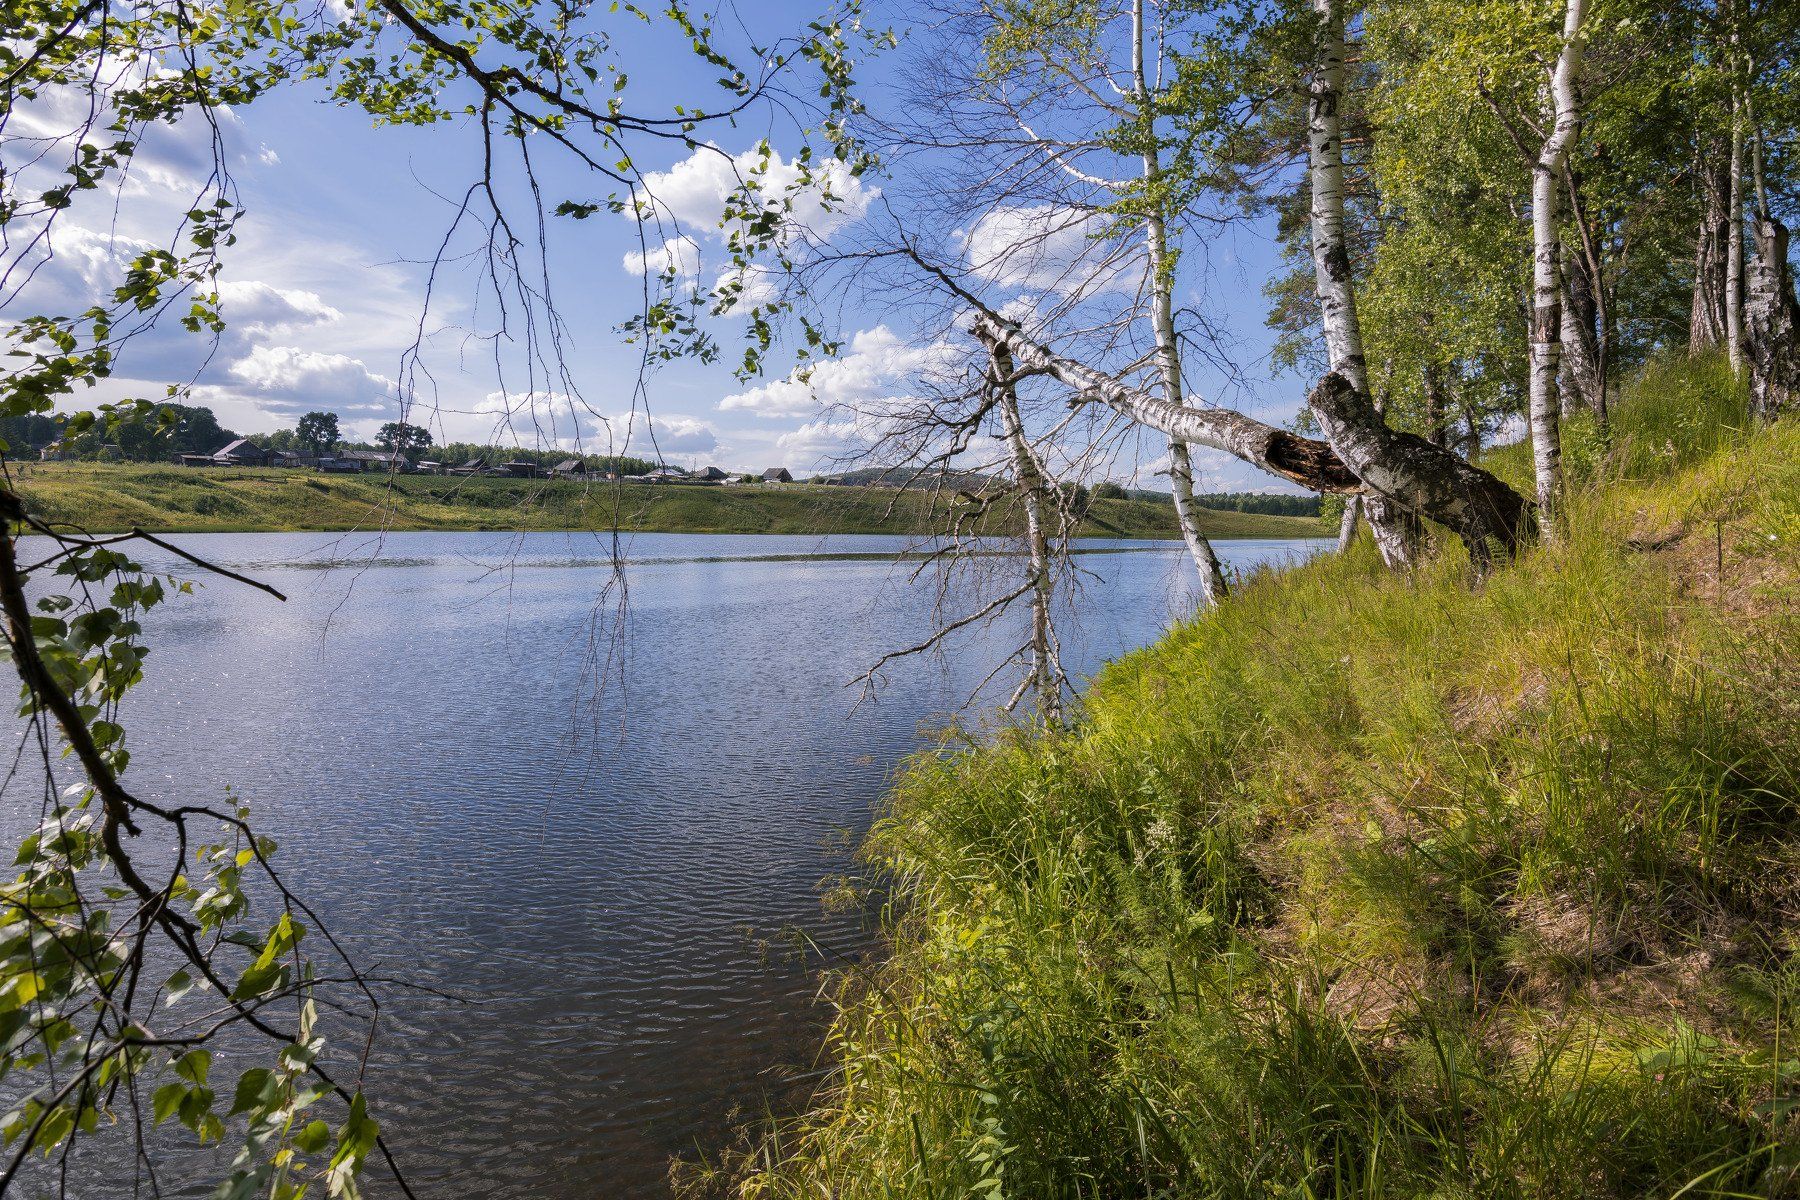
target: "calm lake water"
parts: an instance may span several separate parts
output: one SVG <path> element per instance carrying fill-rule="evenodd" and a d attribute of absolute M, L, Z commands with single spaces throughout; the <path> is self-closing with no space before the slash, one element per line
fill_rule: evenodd
<path fill-rule="evenodd" d="M 135 789 L 149 798 L 217 799 L 230 785 L 284 845 L 278 861 L 367 967 L 459 993 L 468 1003 L 402 997 L 385 1025 L 368 1088 L 420 1196 L 555 1199 L 663 1196 L 669 1159 L 720 1149 L 734 1124 L 791 1101 L 812 1079 L 824 1009 L 813 1001 L 820 964 L 871 950 L 867 916 L 824 911 L 820 881 L 852 868 L 845 847 L 864 831 L 890 773 L 1022 637 L 1017 620 L 970 632 L 949 657 L 897 663 L 872 702 L 846 686 L 879 656 L 928 632 L 934 594 L 879 557 L 903 547 L 896 538 L 661 535 L 627 537 L 629 607 L 621 625 L 605 595 L 607 541 L 588 536 L 408 533 L 383 535 L 196 535 L 174 539 L 199 554 L 259 576 L 289 594 L 287 603 L 217 580 L 156 614 L 147 682 L 127 704 Z M 1155 637 L 1188 605 L 1186 560 L 1177 544 L 1089 542 L 1079 564 L 1090 575 L 1062 632 L 1067 667 L 1081 674 Z M 1301 557 L 1325 542 L 1220 542 L 1226 563 L 1241 568 Z M 795 953 L 793 931 L 802 930 L 823 952 Z M 392 1192 L 372 1170 L 371 1194 Z"/>

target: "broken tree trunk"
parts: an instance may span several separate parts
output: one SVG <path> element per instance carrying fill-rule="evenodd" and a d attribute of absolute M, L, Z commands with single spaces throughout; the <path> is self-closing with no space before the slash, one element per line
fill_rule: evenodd
<path fill-rule="evenodd" d="M 1334 371 L 1312 391 L 1311 400 L 1323 424 L 1339 431 L 1341 445 L 1307 439 L 1234 412 L 1170 404 L 1085 365 L 1063 357 L 1023 333 L 1018 326 L 961 291 L 980 313 L 972 330 L 988 348 L 1005 347 L 1016 361 L 1018 374 L 1045 374 L 1073 388 L 1083 400 L 1102 403 L 1135 421 L 1192 444 L 1212 447 L 1315 491 L 1352 494 L 1372 490 L 1425 518 L 1441 523 L 1464 540 L 1479 561 L 1487 561 L 1495 544 L 1508 553 L 1518 550 L 1531 532 L 1529 504 L 1505 482 L 1421 437 L 1389 428 L 1366 395 Z"/>
<path fill-rule="evenodd" d="M 941 267 L 909 249 L 903 252 L 977 313 L 970 331 L 992 353 L 1002 348 L 1015 363 L 1014 378 L 1029 374 L 1048 375 L 1073 389 L 1082 400 L 1102 403 L 1130 419 L 1190 444 L 1211 447 L 1314 491 L 1351 494 L 1374 490 L 1425 518 L 1441 523 L 1465 541 L 1478 564 L 1487 562 L 1495 545 L 1510 555 L 1520 549 L 1532 531 L 1531 506 L 1504 481 L 1420 437 L 1388 428 L 1368 396 L 1333 371 L 1313 390 L 1312 401 L 1323 425 L 1342 434 L 1342 447 L 1306 438 L 1228 410 L 1192 407 L 1159 399 L 1100 371 L 1060 355 L 1023 332 L 1017 322 L 1002 316 Z"/>

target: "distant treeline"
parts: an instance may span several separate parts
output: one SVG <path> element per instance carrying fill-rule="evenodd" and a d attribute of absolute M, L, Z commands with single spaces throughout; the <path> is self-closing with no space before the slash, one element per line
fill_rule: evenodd
<path fill-rule="evenodd" d="M 60 417 L 35 415 L 0 418 L 0 433 L 6 456 L 16 460 L 36 458 L 40 450 L 55 444 L 62 458 L 87 461 L 165 462 L 180 454 L 211 455 L 242 436 L 266 450 L 325 452 L 350 449 L 388 449 L 384 444 L 331 437 L 316 442 L 295 428 L 244 436 L 221 425 L 210 407 L 172 404 L 158 405 L 157 415 L 148 420 L 136 420 L 111 428 L 97 424 L 77 434 L 71 434 Z M 433 447 L 427 434 L 407 447 L 411 458 L 430 456 L 456 465 L 479 457 L 491 465 L 509 461 L 528 461 L 546 469 L 576 457 L 584 460 L 592 471 L 613 471 L 625 476 L 646 475 L 659 464 L 635 456 L 582 454 L 556 449 L 537 450 L 459 442 Z M 336 431 L 335 420 L 324 425 L 328 431 Z"/>

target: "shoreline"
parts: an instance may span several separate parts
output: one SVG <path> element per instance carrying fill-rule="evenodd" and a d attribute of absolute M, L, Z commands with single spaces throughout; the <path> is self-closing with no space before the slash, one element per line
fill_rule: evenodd
<path fill-rule="evenodd" d="M 421 532 L 648 533 L 928 536 L 942 527 L 948 505 L 928 494 L 885 488 L 799 484 L 718 486 L 414 476 L 333 476 L 277 467 L 196 469 L 150 464 L 31 463 L 14 467 L 16 489 L 40 519 L 105 534 L 139 528 L 156 534 Z M 1178 543 L 1171 505 L 1154 500 L 1092 499 L 1075 537 Z M 1320 518 L 1200 509 L 1204 535 L 1213 540 L 1283 540 L 1331 536 Z M 1005 537 L 1013 523 L 1003 518 L 991 521 L 983 533 Z"/>

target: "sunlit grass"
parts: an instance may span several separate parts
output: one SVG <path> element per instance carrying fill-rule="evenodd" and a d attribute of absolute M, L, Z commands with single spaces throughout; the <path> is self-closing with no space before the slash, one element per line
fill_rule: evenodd
<path fill-rule="evenodd" d="M 1405 579 L 1382 572 L 1369 546 L 1255 581 L 1227 605 L 1105 671 L 1074 730 L 1015 729 L 986 745 L 948 745 L 913 762 L 866 848 L 892 889 L 890 961 L 843 977 L 827 1054 L 836 1071 L 813 1113 L 773 1128 L 749 1157 L 693 1180 L 755 1197 L 1496 1196 L 1792 1196 L 1800 1163 L 1800 1059 L 1792 1010 L 1800 1000 L 1800 779 L 1794 590 L 1800 535 L 1800 429 L 1745 430 L 1730 376 L 1703 362 L 1655 367 L 1619 405 L 1608 440 L 1576 462 L 1569 539 L 1473 586 L 1455 553 Z"/>

